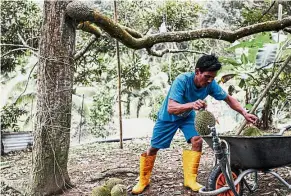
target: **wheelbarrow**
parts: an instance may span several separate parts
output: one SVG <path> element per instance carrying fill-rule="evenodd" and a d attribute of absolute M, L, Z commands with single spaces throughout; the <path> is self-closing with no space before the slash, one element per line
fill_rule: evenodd
<path fill-rule="evenodd" d="M 199 192 L 202 195 L 214 195 L 225 196 L 229 195 L 240 196 L 243 194 L 244 187 L 246 187 L 250 193 L 254 192 L 257 188 L 258 171 L 271 174 L 277 178 L 282 183 L 286 186 L 288 190 L 291 190 L 291 185 L 272 169 L 286 166 L 291 164 L 291 136 L 282 136 L 285 131 L 291 128 L 291 125 L 281 130 L 279 134 L 255 137 L 247 136 L 218 136 L 215 127 L 209 127 L 211 130 L 211 135 L 205 136 L 201 136 L 213 150 L 215 155 L 215 165 L 209 175 L 206 186 L 200 189 Z M 251 184 L 248 179 L 247 179 L 250 175 L 253 179 Z"/>

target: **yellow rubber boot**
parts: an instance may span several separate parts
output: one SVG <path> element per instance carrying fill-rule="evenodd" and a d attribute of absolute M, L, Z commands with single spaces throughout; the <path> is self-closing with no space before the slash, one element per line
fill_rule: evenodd
<path fill-rule="evenodd" d="M 134 194 L 139 194 L 143 192 L 145 188 L 149 185 L 150 181 L 150 178 L 151 174 L 154 164 L 156 156 L 156 155 L 151 156 L 147 156 L 147 153 L 142 153 L 140 159 L 140 173 L 139 182 L 133 187 L 132 192 Z"/>
<path fill-rule="evenodd" d="M 199 162 L 200 162 L 201 152 L 189 150 L 184 150 L 183 153 L 183 161 L 184 179 L 184 186 L 187 187 L 191 188 L 193 191 L 197 191 L 204 186 L 200 184 L 196 181 L 196 180 L 198 172 Z"/>

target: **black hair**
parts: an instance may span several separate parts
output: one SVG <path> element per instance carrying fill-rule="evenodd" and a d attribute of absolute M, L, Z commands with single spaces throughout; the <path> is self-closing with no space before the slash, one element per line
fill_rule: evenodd
<path fill-rule="evenodd" d="M 222 66 L 220 62 L 219 62 L 217 57 L 215 55 L 211 54 L 212 55 L 204 55 L 198 59 L 197 64 L 196 62 L 196 67 L 194 68 L 198 68 L 201 72 L 208 71 L 218 71 L 221 67 Z"/>

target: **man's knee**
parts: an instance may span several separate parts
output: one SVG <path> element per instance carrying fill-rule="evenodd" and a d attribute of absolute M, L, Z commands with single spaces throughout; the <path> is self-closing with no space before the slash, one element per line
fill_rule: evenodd
<path fill-rule="evenodd" d="M 192 146 L 192 150 L 201 152 L 202 151 L 202 147 L 203 141 L 201 137 L 199 136 L 196 136 L 192 137 L 190 141 L 191 141 Z"/>
<path fill-rule="evenodd" d="M 147 151 L 147 155 L 150 156 L 156 155 L 159 150 L 160 149 L 156 148 L 150 147 Z"/>

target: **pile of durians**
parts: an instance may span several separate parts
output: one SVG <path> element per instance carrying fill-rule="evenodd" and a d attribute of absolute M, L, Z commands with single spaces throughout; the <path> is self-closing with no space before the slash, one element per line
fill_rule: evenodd
<path fill-rule="evenodd" d="M 123 180 L 122 180 L 118 178 L 109 178 L 105 183 L 103 186 L 100 186 L 93 188 L 91 195 L 92 196 L 127 196 L 127 189 L 125 185 L 123 184 Z"/>

